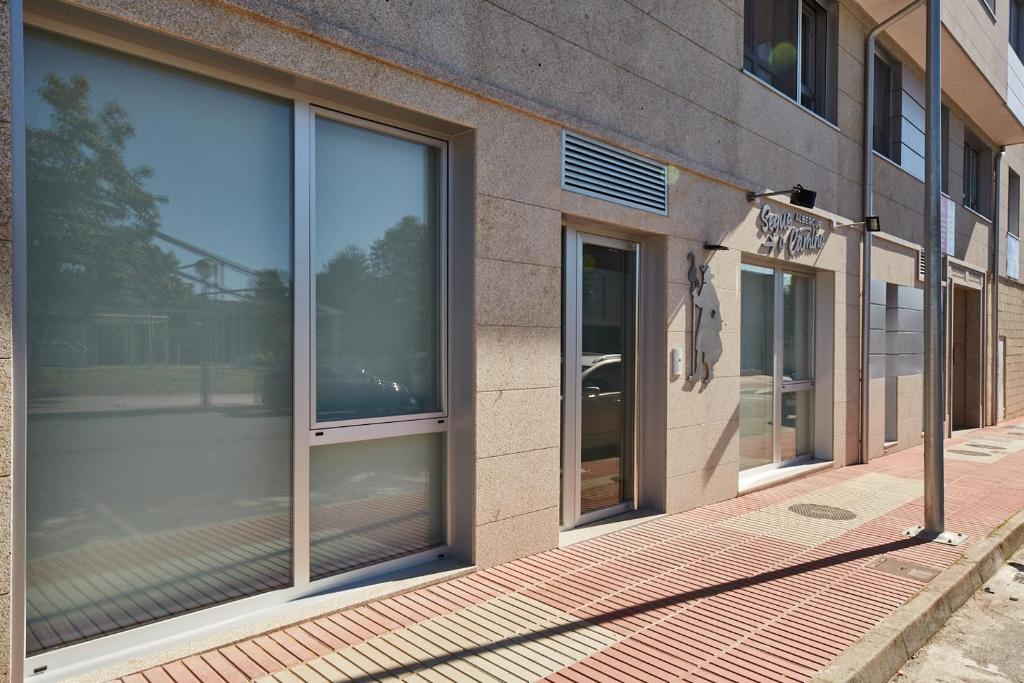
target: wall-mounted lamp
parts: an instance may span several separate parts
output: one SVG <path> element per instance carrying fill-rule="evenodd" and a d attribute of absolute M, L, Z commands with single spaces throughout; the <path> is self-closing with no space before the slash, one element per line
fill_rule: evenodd
<path fill-rule="evenodd" d="M 708 251 L 726 251 L 730 248 L 721 244 L 714 244 L 706 242 L 703 244 L 703 248 Z"/>
<path fill-rule="evenodd" d="M 816 191 L 808 190 L 797 184 L 790 190 L 763 193 L 747 192 L 746 196 L 748 201 L 752 201 L 757 198 L 764 197 L 778 196 L 788 194 L 790 195 L 790 203 L 794 205 L 809 209 L 814 209 L 816 198 Z"/>
<path fill-rule="evenodd" d="M 866 232 L 880 232 L 881 230 L 879 216 L 866 216 L 863 221 L 846 224 L 836 225 L 835 228 L 842 228 L 851 227 L 863 225 Z"/>

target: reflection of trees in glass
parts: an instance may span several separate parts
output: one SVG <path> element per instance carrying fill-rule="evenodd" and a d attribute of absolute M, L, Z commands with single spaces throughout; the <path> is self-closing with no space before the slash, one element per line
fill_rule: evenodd
<path fill-rule="evenodd" d="M 202 365 L 205 378 L 207 365 L 263 366 L 276 365 L 290 368 L 291 346 L 290 274 L 275 269 L 255 271 L 163 232 L 159 206 L 169 200 L 146 190 L 154 171 L 147 165 L 129 169 L 123 155 L 136 130 L 130 116 L 116 101 L 95 109 L 90 105 L 90 82 L 79 74 L 65 78 L 50 73 L 37 93 L 50 112 L 48 127 L 27 126 L 30 365 L 60 367 Z M 194 389 L 194 382 L 183 375 L 137 375 L 131 383 L 123 373 L 104 385 L 88 378 L 82 392 L 175 393 Z M 29 387 L 35 395 L 76 393 L 76 385 L 65 377 L 55 384 L 39 373 Z M 210 275 L 227 269 L 249 281 L 242 289 L 230 289 Z M 206 385 L 203 390 L 252 391 L 252 379 L 237 376 L 229 388 Z M 201 254 L 196 262 L 185 266 L 174 252 L 160 246 L 161 239 L 185 253 Z"/>
<path fill-rule="evenodd" d="M 373 241 L 368 250 L 352 245 L 341 250 L 326 263 L 317 275 L 318 365 L 332 367 L 340 372 L 370 375 L 386 382 L 398 382 L 416 395 L 418 400 L 431 401 L 421 391 L 435 388 L 436 358 L 438 251 L 434 231 L 415 216 L 404 217 Z"/>
<path fill-rule="evenodd" d="M 176 274 L 179 262 L 173 254 L 153 244 L 153 236 L 161 225 L 158 204 L 167 200 L 145 190 L 145 183 L 153 174 L 147 166 L 129 170 L 122 157 L 126 144 L 134 135 L 134 128 L 125 110 L 113 101 L 94 113 L 88 103 L 90 87 L 86 79 L 78 75 L 65 80 L 51 73 L 38 93 L 52 110 L 49 128 L 27 127 L 28 213 L 29 292 L 34 305 L 89 306 L 98 303 L 111 308 L 125 303 L 182 303 L 191 290 Z"/>

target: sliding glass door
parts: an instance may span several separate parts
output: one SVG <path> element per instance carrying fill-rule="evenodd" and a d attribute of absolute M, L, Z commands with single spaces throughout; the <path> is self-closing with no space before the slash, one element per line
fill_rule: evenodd
<path fill-rule="evenodd" d="M 813 455 L 814 416 L 813 411 L 814 369 L 813 280 L 810 276 L 752 264 L 743 264 L 741 270 L 741 338 L 740 471 L 774 467 L 801 457 Z"/>

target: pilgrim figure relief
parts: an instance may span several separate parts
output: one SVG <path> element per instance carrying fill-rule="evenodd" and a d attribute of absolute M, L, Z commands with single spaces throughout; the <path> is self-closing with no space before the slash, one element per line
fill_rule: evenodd
<path fill-rule="evenodd" d="M 695 259 L 692 251 L 688 256 L 690 263 L 689 276 L 693 306 L 692 319 L 693 341 L 693 365 L 688 380 L 692 382 L 702 381 L 707 382 L 712 379 L 714 366 L 721 357 L 723 350 L 721 338 L 722 322 L 720 311 L 720 303 L 714 283 L 714 274 L 706 263 L 700 266 L 699 271 L 695 266 Z"/>

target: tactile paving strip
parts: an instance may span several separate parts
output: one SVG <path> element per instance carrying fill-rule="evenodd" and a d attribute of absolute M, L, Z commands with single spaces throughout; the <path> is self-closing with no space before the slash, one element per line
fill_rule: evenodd
<path fill-rule="evenodd" d="M 1024 448 L 1024 440 L 1013 439 L 996 436 L 987 436 L 972 439 L 965 443 L 947 446 L 944 451 L 946 459 L 961 460 L 986 464 L 999 461 L 1007 455 Z"/>
<path fill-rule="evenodd" d="M 743 531 L 812 547 L 822 544 L 865 522 L 878 517 L 922 495 L 922 482 L 878 473 L 870 473 L 863 476 L 826 487 L 725 521 L 724 525 Z M 802 505 L 837 508 L 849 514 L 810 518 L 791 509 Z M 864 496 L 865 491 L 871 491 L 871 496 Z"/>
<path fill-rule="evenodd" d="M 483 683 L 514 681 L 538 681 L 621 640 L 622 636 L 520 594 L 509 594 L 388 633 L 260 679 L 260 683 L 297 683 L 305 681 L 477 681 Z"/>

